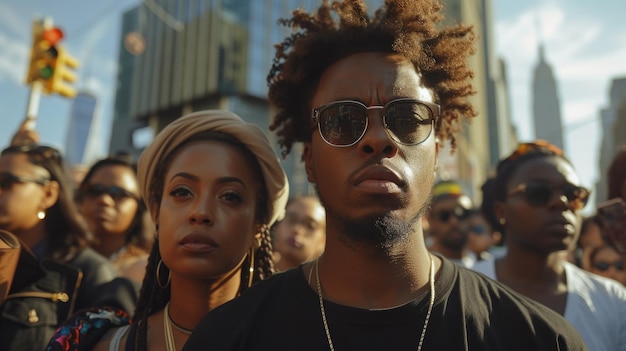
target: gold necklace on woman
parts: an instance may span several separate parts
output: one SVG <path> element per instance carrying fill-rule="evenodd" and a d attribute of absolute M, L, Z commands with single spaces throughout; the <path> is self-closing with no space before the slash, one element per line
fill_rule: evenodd
<path fill-rule="evenodd" d="M 163 319 L 164 331 L 165 338 L 167 351 L 176 351 L 175 341 L 173 335 L 172 324 L 180 331 L 188 335 L 192 334 L 192 330 L 186 329 L 180 326 L 172 320 L 169 314 L 169 309 L 170 303 L 168 302 L 164 309 Z"/>
<path fill-rule="evenodd" d="M 421 351 L 427 328 L 434 304 L 435 296 L 435 291 L 434 274 L 435 276 L 434 262 L 431 255 L 429 255 L 430 259 L 429 284 L 430 288 L 430 300 L 424 324 L 420 336 L 417 351 Z M 316 281 L 320 307 L 322 319 L 330 350 L 334 351 L 334 344 L 333 344 L 326 316 L 321 287 L 319 276 L 318 260 L 315 261 L 315 267 Z"/>

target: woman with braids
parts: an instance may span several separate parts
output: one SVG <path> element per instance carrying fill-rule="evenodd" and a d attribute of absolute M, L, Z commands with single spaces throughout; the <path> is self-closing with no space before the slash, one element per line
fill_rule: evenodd
<path fill-rule="evenodd" d="M 58 330 L 47 350 L 130 350 L 171 351 L 180 350 L 200 319 L 211 310 L 241 294 L 253 284 L 271 275 L 273 271 L 269 228 L 283 213 L 288 197 L 288 185 L 286 176 L 266 136 L 257 126 L 247 123 L 229 111 L 209 110 L 190 114 L 176 120 L 161 131 L 143 153 L 138 161 L 138 175 L 141 193 L 155 225 L 156 239 L 148 260 L 148 265 L 135 312 L 129 325 L 110 330 L 110 326 L 124 324 L 127 320 L 118 315 L 101 310 L 85 311 Z M 105 326 L 94 332 L 101 325 Z"/>
<path fill-rule="evenodd" d="M 292 18 L 283 22 L 295 30 L 279 47 L 269 78 L 269 98 L 279 110 L 271 127 L 277 130 L 284 153 L 288 153 L 295 142 L 304 142 L 303 157 L 308 180 L 314 184 L 326 214 L 326 247 L 321 257 L 263 281 L 233 300 L 208 314 L 197 326 L 183 350 L 578 350 L 586 349 L 575 330 L 559 315 L 481 275 L 427 251 L 421 220 L 428 207 L 436 174 L 439 143 L 449 139 L 454 148 L 454 133 L 461 124 L 460 118 L 476 115 L 467 99 L 472 92 L 467 59 L 472 50 L 471 27 L 439 28 L 441 4 L 433 0 L 388 0 L 372 19 L 368 15 L 363 1 L 348 0 L 341 2 L 324 2 L 314 15 L 295 10 Z"/>
<path fill-rule="evenodd" d="M 580 180 L 571 163 L 556 146 L 544 141 L 538 140 L 530 143 L 521 143 L 512 154 L 498 163 L 494 187 L 494 210 L 506 234 L 506 255 L 495 260 L 481 262 L 472 268 L 500 282 L 518 292 L 548 307 L 566 318 L 579 332 L 589 349 L 595 351 L 626 350 L 626 289 L 616 281 L 592 274 L 565 260 L 564 254 L 577 240 L 582 219 L 581 212 L 589 199 L 590 191 L 580 185 Z"/>

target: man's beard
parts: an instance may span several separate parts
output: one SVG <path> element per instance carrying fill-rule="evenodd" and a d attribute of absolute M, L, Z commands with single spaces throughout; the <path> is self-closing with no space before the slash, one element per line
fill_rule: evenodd
<path fill-rule="evenodd" d="M 349 246 L 361 246 L 359 245 L 374 246 L 383 249 L 387 249 L 408 238 L 414 230 L 415 223 L 421 220 L 427 209 L 431 206 L 432 198 L 432 192 L 429 196 L 428 199 L 414 216 L 407 220 L 403 220 L 392 217 L 390 212 L 380 215 L 376 215 L 363 218 L 348 218 L 336 212 L 329 206 L 321 195 L 317 186 L 315 186 L 316 193 L 320 202 L 325 209 L 328 218 L 331 216 L 338 219 L 338 233 L 340 233 L 339 240 Z"/>
<path fill-rule="evenodd" d="M 402 220 L 393 217 L 388 213 L 381 216 L 375 216 L 356 219 L 342 217 L 340 224 L 339 222 L 341 235 L 340 240 L 346 244 L 359 245 L 375 246 L 382 249 L 389 248 L 400 242 L 405 241 L 414 230 L 414 224 L 420 217 L 413 218 L 410 220 Z"/>

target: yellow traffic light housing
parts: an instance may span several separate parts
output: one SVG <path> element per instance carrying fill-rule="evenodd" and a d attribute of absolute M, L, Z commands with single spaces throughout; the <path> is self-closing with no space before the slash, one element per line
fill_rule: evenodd
<path fill-rule="evenodd" d="M 46 81 L 52 79 L 54 72 L 54 65 L 58 54 L 58 50 L 56 46 L 63 36 L 63 32 L 57 28 L 44 28 L 42 23 L 36 21 L 33 26 L 33 45 L 31 49 L 31 57 L 27 75 L 27 84 L 31 84 L 35 81 Z"/>
<path fill-rule="evenodd" d="M 31 49 L 31 57 L 26 80 L 27 84 L 31 85 L 35 82 L 40 82 L 43 86 L 43 92 L 47 94 L 59 94 L 66 97 L 72 98 L 76 96 L 77 92 L 69 83 L 76 81 L 77 77 L 74 71 L 80 64 L 78 60 L 65 51 L 63 47 L 58 44 L 63 37 L 63 32 L 59 29 L 46 24 L 42 21 L 33 21 L 33 45 Z"/>
<path fill-rule="evenodd" d="M 46 80 L 43 87 L 45 92 L 50 94 L 55 93 L 70 98 L 76 97 L 77 92 L 75 88 L 68 83 L 76 82 L 77 76 L 74 70 L 81 64 L 78 60 L 70 55 L 63 47 L 57 47 L 57 56 L 53 63 L 53 73 L 51 79 Z"/>

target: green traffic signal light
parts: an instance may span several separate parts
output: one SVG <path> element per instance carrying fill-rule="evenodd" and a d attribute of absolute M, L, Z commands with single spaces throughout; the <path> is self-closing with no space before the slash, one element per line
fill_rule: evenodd
<path fill-rule="evenodd" d="M 39 70 L 39 75 L 42 79 L 46 80 L 51 78 L 52 77 L 54 73 L 54 69 L 50 66 L 45 66 Z"/>

